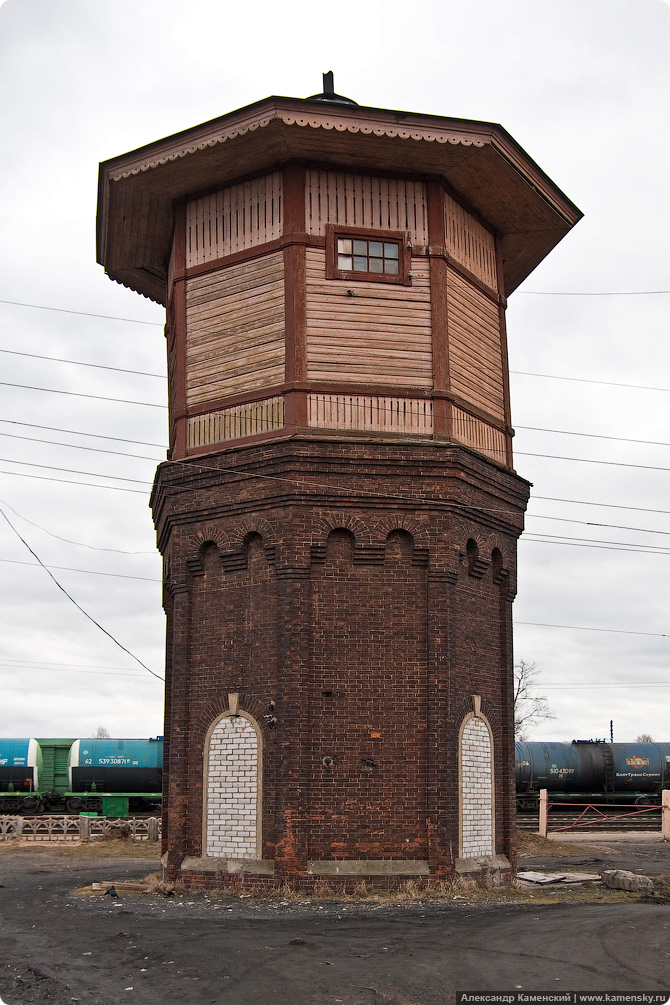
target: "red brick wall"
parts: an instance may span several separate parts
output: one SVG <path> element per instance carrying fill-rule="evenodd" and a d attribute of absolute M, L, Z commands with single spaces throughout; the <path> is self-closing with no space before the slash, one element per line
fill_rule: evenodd
<path fill-rule="evenodd" d="M 275 859 L 275 877 L 304 881 L 308 859 L 428 859 L 433 877 L 450 874 L 458 851 L 458 732 L 476 693 L 494 733 L 497 852 L 513 854 L 511 679 L 511 600 L 514 590 L 517 540 L 529 491 L 525 481 L 470 451 L 447 443 L 346 441 L 314 437 L 226 450 L 205 460 L 167 463 L 159 468 L 152 501 L 168 582 L 168 771 L 166 819 L 170 872 L 175 875 L 184 856 L 201 856 L 203 760 L 206 731 L 228 705 L 228 692 L 238 692 L 240 706 L 260 723 L 263 737 L 263 858 Z M 477 553 L 468 555 L 467 540 L 476 541 Z"/>

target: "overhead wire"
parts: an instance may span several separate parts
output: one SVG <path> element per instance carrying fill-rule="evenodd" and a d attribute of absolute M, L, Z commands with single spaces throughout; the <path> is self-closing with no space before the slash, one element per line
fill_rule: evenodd
<path fill-rule="evenodd" d="M 0 299 L 0 303 L 10 305 L 69 314 L 106 319 L 151 326 L 164 327 L 164 323 L 146 321 L 138 319 L 133 319 L 90 312 L 72 310 L 50 306 Z"/>
<path fill-rule="evenodd" d="M 125 574 L 86 569 L 82 569 L 43 563 L 39 563 L 43 568 L 49 570 L 66 571 L 83 574 L 136 580 L 155 583 L 159 583 L 162 581 L 154 577 L 146 577 L 130 574 Z M 27 566 L 31 568 L 39 568 L 34 563 L 13 559 L 4 558 L 0 557 L 0 563 Z"/>
<path fill-rule="evenodd" d="M 118 640 L 81 606 L 62 585 L 49 569 L 41 560 L 38 555 L 13 524 L 2 508 L 0 506 L 0 513 L 15 534 L 46 572 L 58 588 L 77 609 L 115 644 L 134 659 L 145 670 L 158 679 L 164 681 L 164 678 L 154 672 L 138 657 Z"/>
<path fill-rule="evenodd" d="M 105 370 L 114 372 L 125 373 L 144 376 L 166 380 L 167 375 L 116 367 L 88 362 L 74 360 L 48 356 L 8 349 L 0 348 L 1 353 L 42 360 Z"/>
<path fill-rule="evenodd" d="M 0 500 L 0 504 L 4 505 L 9 510 L 26 523 L 42 531 L 54 539 L 78 546 L 85 547 L 92 550 L 109 553 L 117 553 L 131 556 L 142 555 L 156 555 L 155 549 L 151 551 L 129 551 L 121 549 L 96 546 L 83 542 L 73 540 L 54 533 L 41 525 L 31 520 L 20 513 L 13 507 L 4 500 Z"/>
<path fill-rule="evenodd" d="M 117 398 L 118 397 L 96 395 L 51 388 L 46 388 L 37 386 L 21 384 L 14 382 L 0 381 L 0 386 L 14 387 L 22 389 L 26 389 L 77 397 L 95 400 L 99 400 L 134 405 L 157 408 L 167 410 L 167 405 Z"/>

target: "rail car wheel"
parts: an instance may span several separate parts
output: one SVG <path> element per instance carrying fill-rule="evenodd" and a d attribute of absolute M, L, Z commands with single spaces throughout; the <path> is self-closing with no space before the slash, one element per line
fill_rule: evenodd
<path fill-rule="evenodd" d="M 83 806 L 83 800 L 79 797 L 72 797 L 67 800 L 66 804 L 66 808 L 69 813 L 77 814 L 82 810 Z"/>
<path fill-rule="evenodd" d="M 39 813 L 40 802 L 38 798 L 34 796 L 29 796 L 22 799 L 19 810 L 20 813 L 27 814 Z M 43 810 L 43 803 L 42 805 L 42 812 Z"/>

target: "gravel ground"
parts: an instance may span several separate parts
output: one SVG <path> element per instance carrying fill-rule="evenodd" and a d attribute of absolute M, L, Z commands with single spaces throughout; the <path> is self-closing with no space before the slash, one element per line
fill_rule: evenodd
<path fill-rule="evenodd" d="M 318 1005 L 341 1002 L 345 1005 L 437 1005 L 456 1001 L 457 993 L 584 993 L 670 994 L 670 910 L 666 898 L 646 903 L 625 894 L 619 902 L 579 903 L 559 899 L 554 903 L 518 901 L 467 894 L 465 900 L 357 901 L 311 901 L 148 894 L 95 897 L 73 892 L 95 881 L 140 879 L 158 868 L 158 862 L 126 858 L 67 857 L 61 854 L 9 849 L 0 854 L 0 999 L 7 1005 L 38 1003 L 199 1003 Z M 670 874 L 670 848 L 667 844 L 581 845 L 576 854 L 537 855 L 520 860 L 520 868 L 582 869 L 627 868 L 657 876 Z"/>

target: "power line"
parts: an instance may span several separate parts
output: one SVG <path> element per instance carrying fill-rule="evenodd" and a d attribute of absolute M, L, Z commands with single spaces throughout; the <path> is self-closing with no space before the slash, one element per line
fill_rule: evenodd
<path fill-rule="evenodd" d="M 81 613 L 97 627 L 120 648 L 129 655 L 141 666 L 153 676 L 160 680 L 165 680 L 147 666 L 133 653 L 121 643 L 86 611 L 81 606 L 68 592 L 59 582 L 49 569 L 44 565 L 36 553 L 14 526 L 0 507 L 0 513 L 13 531 L 19 539 L 42 567 L 60 590 Z"/>
<path fill-rule="evenodd" d="M 167 405 L 139 401 L 116 398 L 117 397 L 95 395 L 69 391 L 58 389 L 47 388 L 10 382 L 6 382 L 0 381 L 0 386 L 7 386 L 19 388 L 78 397 L 95 400 L 111 401 L 115 402 L 163 409 L 167 409 Z"/>
<path fill-rule="evenodd" d="M 657 633 L 605 628 L 581 626 L 560 625 L 544 623 L 538 623 L 519 621 L 515 619 L 513 624 L 518 625 L 559 629 L 583 631 L 589 631 L 603 633 L 623 634 L 650 637 L 660 637 L 665 638 L 669 637 L 669 633 Z"/>
<path fill-rule="evenodd" d="M 97 434 L 76 430 L 63 429 L 62 427 L 56 427 L 5 419 L 0 418 L 0 423 L 3 423 L 46 430 L 62 432 L 72 435 L 90 437 L 118 442 L 130 443 L 138 445 L 154 447 L 165 450 L 167 449 L 166 445 L 152 442 L 132 440 L 125 438 L 110 436 L 106 434 Z"/>
<path fill-rule="evenodd" d="M 155 583 L 160 583 L 162 580 L 152 577 L 144 577 L 135 575 L 106 572 L 94 570 L 90 570 L 59 566 L 49 565 L 40 562 L 40 565 L 47 571 L 51 569 L 62 571 L 69 571 L 84 574 L 136 580 Z M 32 568 L 37 568 L 36 564 L 14 559 L 0 558 L 0 563 L 7 564 L 15 564 L 25 566 Z"/>
<path fill-rule="evenodd" d="M 647 682 L 636 682 L 619 684 L 611 683 L 581 683 L 569 684 L 549 685 L 543 684 L 542 689 L 567 689 L 571 690 L 578 689 L 608 689 L 612 688 L 625 689 L 636 689 L 639 687 L 662 688 L 666 688 L 670 687 L 670 682 L 663 683 Z"/>
<path fill-rule="evenodd" d="M 575 462 L 588 463 L 629 468 L 660 471 L 670 471 L 668 467 L 645 465 L 585 458 L 579 458 L 557 455 L 548 455 L 543 453 L 539 453 L 520 451 L 515 451 L 515 456 L 528 456 L 548 459 L 561 460 Z"/>
<path fill-rule="evenodd" d="M 104 665 L 80 664 L 65 663 L 61 661 L 57 662 L 38 660 L 23 660 L 19 658 L 9 657 L 0 657 L 0 664 L 29 664 L 34 667 L 68 667 L 80 669 L 119 670 L 127 670 L 128 668 L 124 667 Z"/>
<path fill-rule="evenodd" d="M 553 375 L 522 371 L 510 370 L 510 374 L 521 375 L 550 379 L 554 379 L 585 383 L 634 389 L 639 389 L 666 392 L 670 392 L 670 388 L 658 387 L 616 382 L 605 381 L 560 375 Z"/>
<path fill-rule="evenodd" d="M 63 667 L 57 667 L 48 669 L 48 673 L 59 672 L 65 672 L 78 673 L 86 675 L 92 674 L 97 675 L 109 675 L 125 677 L 143 677 L 143 675 L 135 673 L 125 673 L 109 671 L 83 670 L 76 670 Z M 0 664 L 0 671 L 7 669 L 19 669 L 22 671 L 28 671 L 32 670 L 38 672 L 43 669 L 39 667 L 21 666 L 14 666 L 11 664 Z"/>
<path fill-rule="evenodd" d="M 37 437 L 31 437 L 8 433 L 0 432 L 0 436 L 32 442 L 58 446 L 70 449 L 76 449 L 107 454 L 111 455 L 150 461 L 159 462 L 165 458 L 153 457 L 143 455 L 138 455 L 131 453 L 87 446 L 79 444 L 72 444 L 49 440 Z"/>
<path fill-rule="evenodd" d="M 21 514 L 4 500 L 0 500 L 0 503 L 25 522 L 34 527 L 41 530 L 50 536 L 66 543 L 88 548 L 92 550 L 104 552 L 110 552 L 127 555 L 155 555 L 155 549 L 151 551 L 128 551 L 120 549 L 95 546 L 63 537 L 52 532 L 46 528 L 32 521 Z"/>
<path fill-rule="evenodd" d="M 531 501 L 535 500 L 550 501 L 568 504 L 591 506 L 606 508 L 624 509 L 628 511 L 643 512 L 665 515 L 670 515 L 670 511 L 641 507 L 630 506 L 611 503 L 607 503 L 591 501 L 584 501 L 554 497 L 547 497 L 535 495 L 531 497 Z"/>
<path fill-rule="evenodd" d="M 150 486 L 151 483 L 143 480 L 137 479 L 91 472 L 87 472 L 76 469 L 69 469 L 59 466 L 39 464 L 31 462 L 20 461 L 9 458 L 0 458 L 0 462 L 6 462 L 19 465 L 59 471 L 67 473 L 74 473 L 83 475 L 109 479 L 117 481 L 123 481 Z"/>
<path fill-rule="evenodd" d="M 557 434 L 601 439 L 646 445 L 670 447 L 670 442 L 656 441 L 651 441 L 625 437 L 619 437 L 602 434 L 594 434 L 590 433 L 573 431 L 550 429 L 539 427 L 535 427 L 516 425 L 515 428 L 531 431 L 537 431 L 545 433 Z"/>
<path fill-rule="evenodd" d="M 115 367 L 87 362 L 61 358 L 57 358 L 41 355 L 0 348 L 0 352 L 30 358 L 100 369 L 116 372 L 147 376 L 162 379 L 167 379 L 166 375 Z"/>
<path fill-rule="evenodd" d="M 146 490 L 138 490 L 117 486 L 99 484 L 80 481 L 74 481 L 70 479 L 63 479 L 20 472 L 0 470 L 0 474 L 46 481 L 69 485 L 92 487 L 109 490 L 120 491 L 136 494 L 141 494 L 146 497 Z"/>
<path fill-rule="evenodd" d="M 165 327 L 162 323 L 139 320 L 113 316 L 104 315 L 96 313 L 79 311 L 29 303 L 17 302 L 6 300 L 0 300 L 0 303 L 11 305 L 77 315 L 121 321 L 131 323 L 142 324 L 152 326 Z"/>
<path fill-rule="evenodd" d="M 567 522 L 581 525 L 614 529 L 622 529 L 637 532 L 641 532 L 661 535 L 666 536 L 670 536 L 670 531 L 666 531 L 635 527 L 627 525 L 615 525 L 591 521 L 587 521 L 533 513 L 528 513 L 526 518 L 542 519 L 560 522 Z"/>
<path fill-rule="evenodd" d="M 147 441 L 140 441 L 131 439 L 62 428 L 46 425 L 22 422 L 0 418 L 0 423 L 16 425 L 31 428 L 60 432 L 72 435 L 109 440 L 115 442 L 128 443 L 136 445 L 154 447 L 158 449 L 167 450 L 166 445 Z M 619 509 L 638 512 L 646 512 L 663 515 L 670 515 L 670 510 L 667 511 L 645 507 L 630 506 L 623 504 L 609 503 L 532 495 L 531 502 L 535 500 L 549 501 L 561 503 Z M 517 427 L 521 428 L 533 428 L 531 427 Z M 128 456 L 139 456 L 130 454 Z"/>
<path fill-rule="evenodd" d="M 666 550 L 648 550 L 621 542 L 619 546 L 612 545 L 581 543 L 575 541 L 565 540 L 546 540 L 538 536 L 527 533 L 521 540 L 530 543 L 541 543 L 551 545 L 557 545 L 595 549 L 596 550 L 608 550 L 621 551 L 649 555 L 661 555 L 666 556 L 670 553 Z"/>
<path fill-rule="evenodd" d="M 647 295 L 658 295 L 669 294 L 670 290 L 626 291 L 596 292 L 567 291 L 532 291 L 525 290 L 517 292 L 527 295 L 567 296 L 592 296 L 603 297 L 618 296 Z"/>

